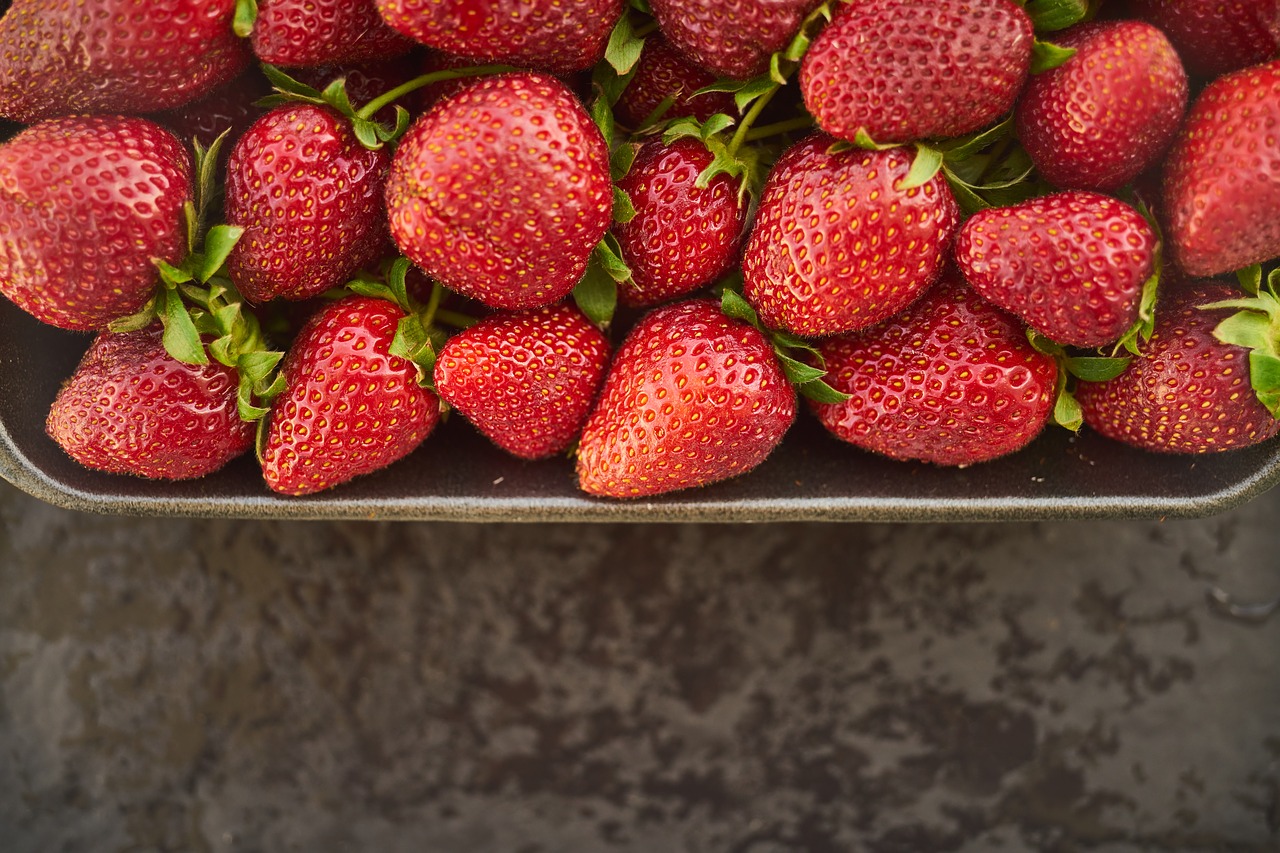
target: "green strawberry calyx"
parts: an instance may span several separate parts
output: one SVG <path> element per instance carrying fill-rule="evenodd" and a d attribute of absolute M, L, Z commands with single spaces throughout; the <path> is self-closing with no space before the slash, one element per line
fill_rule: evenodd
<path fill-rule="evenodd" d="M 1119 376 L 1129 365 L 1132 359 L 1126 356 L 1098 356 L 1073 354 L 1061 345 L 1035 330 L 1028 328 L 1027 337 L 1032 347 L 1037 351 L 1053 358 L 1058 366 L 1056 383 L 1054 407 L 1052 416 L 1055 423 L 1074 432 L 1079 431 L 1083 424 L 1083 412 L 1073 393 L 1076 381 L 1103 382 Z"/>
<path fill-rule="evenodd" d="M 1280 418 L 1280 295 L 1280 268 L 1272 270 L 1264 282 L 1261 267 L 1255 266 L 1240 271 L 1237 275 L 1247 297 L 1216 302 L 1199 306 L 1203 310 L 1236 308 L 1238 312 L 1220 322 L 1213 331 L 1215 338 L 1224 343 L 1240 346 L 1249 351 L 1250 384 L 1259 400 L 1275 418 Z"/>
<path fill-rule="evenodd" d="M 1091 18 L 1097 9 L 1098 0 L 1013 0 L 1025 9 L 1037 34 L 1066 29 Z M 1077 53 L 1075 48 L 1065 48 L 1037 38 L 1033 46 L 1030 73 L 1039 74 L 1060 66 Z"/>

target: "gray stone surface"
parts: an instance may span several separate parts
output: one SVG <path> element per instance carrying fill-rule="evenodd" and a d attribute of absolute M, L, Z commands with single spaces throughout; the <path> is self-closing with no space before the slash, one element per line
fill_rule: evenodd
<path fill-rule="evenodd" d="M 1280 849 L 1280 617 L 1254 625 L 1218 616 L 1206 605 L 1205 588 L 1214 583 L 1249 601 L 1280 597 L 1280 490 L 1212 520 L 984 525 L 560 526 L 215 521 L 105 518 L 51 508 L 0 483 L 0 851 L 57 851 L 739 851 L 1247 851 Z"/>

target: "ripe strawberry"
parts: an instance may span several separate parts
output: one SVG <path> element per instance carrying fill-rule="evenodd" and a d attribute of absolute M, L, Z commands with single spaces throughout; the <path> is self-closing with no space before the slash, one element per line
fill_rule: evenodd
<path fill-rule="evenodd" d="M 230 276 L 247 299 L 260 303 L 278 297 L 294 300 L 306 299 L 346 282 L 363 266 L 379 259 L 389 239 L 381 203 L 391 156 L 385 149 L 370 151 L 358 142 L 348 120 L 326 107 L 304 104 L 285 104 L 264 115 L 241 138 L 230 155 L 227 168 L 226 222 L 246 229 L 228 259 Z"/>
<path fill-rule="evenodd" d="M 746 323 L 726 317 L 714 300 L 694 299 L 658 308 L 641 318 L 617 352 L 596 405 L 585 426 L 579 446 L 577 470 L 580 488 L 591 494 L 623 498 L 643 497 L 699 486 L 744 474 L 759 465 L 776 447 L 796 417 L 796 395 L 775 358 L 771 343 L 761 332 Z"/>
<path fill-rule="evenodd" d="M 1130 0 L 1131 12 L 1161 28 L 1177 49 L 1188 71 L 1200 77 L 1212 78 L 1268 60 L 1280 53 L 1280 0 Z"/>
<path fill-rule="evenodd" d="M 726 174 L 716 175 L 705 189 L 694 186 L 699 175 L 715 158 L 699 140 L 685 137 L 668 145 L 655 138 L 641 148 L 628 174 L 617 183 L 626 192 L 637 212 L 633 219 L 613 226 L 623 258 L 631 269 L 632 279 L 619 285 L 619 301 L 632 306 L 652 305 L 684 295 L 719 279 L 735 264 L 745 225 L 747 209 L 744 199 L 740 203 L 737 182 Z"/>
<path fill-rule="evenodd" d="M 563 82 L 541 73 L 519 73 L 481 79 L 435 106 L 412 126 L 397 147 L 386 192 L 391 232 L 402 252 L 431 276 L 455 291 L 500 309 L 521 310 L 555 303 L 572 290 L 584 274 L 591 253 L 611 223 L 612 193 L 608 151 L 599 130 Z"/>
<path fill-rule="evenodd" d="M 438 397 L 418 384 L 418 366 L 388 352 L 404 311 L 391 301 L 354 295 L 323 307 L 309 320 L 291 345 L 283 366 L 284 389 L 273 403 L 261 460 L 265 481 L 271 489 L 282 494 L 299 495 L 316 493 L 388 466 L 416 449 L 440 420 Z"/>
<path fill-rule="evenodd" d="M 201 477 L 217 470 L 252 446 L 254 425 L 241 420 L 237 412 L 237 371 L 212 360 L 205 366 L 186 365 L 167 354 L 162 341 L 162 328 L 157 324 L 140 331 L 121 333 L 103 332 L 96 337 L 74 373 L 57 394 L 46 423 L 46 431 L 73 459 L 89 468 L 156 479 L 179 480 Z"/>
<path fill-rule="evenodd" d="M 809 13 L 821 4 L 822 0 L 651 0 L 651 8 L 665 38 L 694 63 L 719 76 L 742 80 L 759 75 L 768 70 L 771 54 L 787 46 Z"/>
<path fill-rule="evenodd" d="M 175 107 L 198 98 L 237 76 L 247 66 L 251 54 L 231 30 L 235 0 L 13 0 L 0 22 L 0 115 L 25 123 L 77 113 L 139 113 Z"/>
<path fill-rule="evenodd" d="M 1060 67 L 1032 76 L 1019 102 L 1016 114 L 1017 135 L 1043 178 L 1056 186 L 1069 189 L 1114 190 L 1131 181 L 1158 160 L 1172 142 L 1186 108 L 1188 86 L 1186 74 L 1173 47 L 1157 28 L 1138 21 L 1116 21 L 1080 25 L 1054 38 L 1057 45 L 1078 51 Z"/>
<path fill-rule="evenodd" d="M 1280 421 L 1270 414 L 1250 387 L 1249 350 L 1217 340 L 1212 331 L 1232 310 L 1202 310 L 1199 306 L 1242 296 L 1239 291 L 1217 282 L 1194 282 L 1169 294 L 1156 306 L 1154 334 L 1124 373 L 1104 383 L 1081 382 L 1075 392 L 1087 425 L 1107 437 L 1150 451 L 1185 454 L 1223 451 L 1256 444 L 1280 433 Z"/>
<path fill-rule="evenodd" d="M 920 460 L 946 466 L 965 466 L 1010 454 L 1024 447 L 1040 433 L 1052 414 L 1057 374 L 1055 359 L 1032 348 L 1018 322 L 967 288 L 953 270 L 933 290 L 901 315 L 860 333 L 832 338 L 817 345 L 828 371 L 828 384 L 852 397 L 843 403 L 812 405 L 820 421 L 836 438 L 899 460 Z"/>
<path fill-rule="evenodd" d="M 466 417 L 491 441 L 513 455 L 527 459 L 542 459 L 563 452 L 580 433 L 608 364 L 610 348 L 607 339 L 576 307 L 563 303 L 529 312 L 495 315 L 450 338 L 438 354 L 433 373 L 437 394 Z"/>
<path fill-rule="evenodd" d="M 674 97 L 673 102 L 660 118 L 665 120 L 692 116 L 703 122 L 716 112 L 733 116 L 737 113 L 732 94 L 723 91 L 694 95 L 696 91 L 715 82 L 715 75 L 687 61 L 658 33 L 646 39 L 634 73 L 615 106 L 615 117 L 625 125 L 636 128 L 657 109 L 666 98 Z"/>
<path fill-rule="evenodd" d="M 190 160 L 183 146 L 170 132 L 145 119 L 120 117 L 78 117 L 51 120 L 32 126 L 0 146 L 0 292 L 40 320 L 67 329 L 85 330 L 103 328 L 111 321 L 141 310 L 159 282 L 152 257 L 179 264 L 187 250 L 184 204 L 193 198 Z"/>
<path fill-rule="evenodd" d="M 804 102 L 824 131 L 851 142 L 861 128 L 879 143 L 899 143 L 961 135 L 990 125 L 1011 109 L 1029 71 L 1034 36 L 1032 22 L 1024 10 L 1008 0 L 868 0 L 843 6 L 802 59 L 800 79 Z"/>
<path fill-rule="evenodd" d="M 408 52 L 415 44 L 390 28 L 381 17 L 373 0 L 258 0 L 258 11 L 251 38 L 254 53 L 263 62 L 284 66 L 314 66 L 388 59 Z"/>
<path fill-rule="evenodd" d="M 947 183 L 938 175 L 919 187 L 900 191 L 896 186 L 907 176 L 915 151 L 900 147 L 882 151 L 848 150 L 830 153 L 835 140 L 824 134 L 815 134 L 791 147 L 776 163 L 765 184 L 755 223 L 743 253 L 744 294 L 767 326 L 814 337 L 865 328 L 903 310 L 939 278 L 959 221 L 959 209 Z"/>
<path fill-rule="evenodd" d="M 1116 341 L 1137 319 L 1143 286 L 1154 270 L 1158 236 L 1138 211 L 1117 199 L 1091 192 L 1071 191 L 1038 198 L 1009 207 L 985 209 L 971 217 L 960 230 L 955 247 L 955 260 L 968 283 L 988 300 L 1020 317 L 1032 327 L 1060 344 L 1095 348 Z"/>
<path fill-rule="evenodd" d="M 1280 121 L 1280 60 L 1222 77 L 1207 86 L 1193 105 L 1167 159 L 1165 170 L 1164 213 L 1168 220 L 1166 233 L 1176 262 L 1191 276 L 1212 276 L 1280 256 L 1280 187 L 1274 162 L 1275 128 Z"/>
<path fill-rule="evenodd" d="M 602 59 L 609 34 L 623 12 L 623 0 L 580 0 L 568 4 L 553 0 L 489 0 L 483 4 L 464 0 L 375 0 L 378 10 L 393 29 L 427 46 L 482 63 L 498 62 L 563 74 L 588 69 Z"/>

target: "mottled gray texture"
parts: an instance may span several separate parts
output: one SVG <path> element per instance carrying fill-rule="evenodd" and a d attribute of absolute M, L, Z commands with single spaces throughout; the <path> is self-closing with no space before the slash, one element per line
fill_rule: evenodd
<path fill-rule="evenodd" d="M 12 851 L 574 851 L 798 852 L 1266 850 L 1280 846 L 1280 618 L 1255 626 L 1215 617 L 1203 598 L 1211 581 L 1249 600 L 1280 596 L 1276 491 L 1218 518 L 1193 521 L 981 525 L 563 526 L 115 519 L 54 509 L 0 483 L 0 851 Z"/>

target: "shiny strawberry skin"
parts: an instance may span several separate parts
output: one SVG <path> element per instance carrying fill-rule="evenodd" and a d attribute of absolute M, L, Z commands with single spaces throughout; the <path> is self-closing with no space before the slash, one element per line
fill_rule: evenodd
<path fill-rule="evenodd" d="M 1019 102 L 1015 117 L 1018 136 L 1042 177 L 1059 188 L 1110 191 L 1125 185 L 1158 161 L 1172 142 L 1185 112 L 1188 94 L 1188 78 L 1173 47 L 1159 29 L 1139 21 L 1109 21 L 1080 26 L 1055 36 L 1054 44 L 1078 51 L 1063 66 L 1032 76 Z"/>
<path fill-rule="evenodd" d="M 796 398 L 763 334 L 745 323 L 725 317 L 712 299 L 693 299 L 654 309 L 639 321 L 618 350 L 579 444 L 577 468 L 580 488 L 591 494 L 619 498 L 636 498 L 701 486 L 744 474 L 759 465 L 781 441 L 796 417 Z"/>
<path fill-rule="evenodd" d="M 254 54 L 263 62 L 284 66 L 313 66 L 389 59 L 412 50 L 414 43 L 389 27 L 378 12 L 373 0 L 258 0 L 258 14 L 251 38 Z"/>
<path fill-rule="evenodd" d="M 1017 452 L 1039 435 L 1052 413 L 1057 369 L 1054 359 L 1031 348 L 1020 323 L 965 286 L 958 276 L 952 273 L 904 313 L 861 333 L 830 338 L 818 344 L 828 372 L 827 383 L 852 397 L 843 403 L 811 405 L 819 420 L 836 438 L 898 460 L 920 460 L 944 466 L 966 466 Z"/>
<path fill-rule="evenodd" d="M 580 0 L 568 4 L 551 0 L 487 0 L 481 4 L 470 0 L 376 0 L 377 8 L 390 26 L 404 35 L 427 46 L 473 60 L 473 64 L 500 63 L 565 74 L 590 68 L 602 58 L 609 35 L 624 10 L 622 0 Z"/>
<path fill-rule="evenodd" d="M 1198 306 L 1240 297 L 1240 292 L 1219 282 L 1192 282 L 1168 294 L 1156 307 L 1154 333 L 1123 374 L 1104 383 L 1081 382 L 1074 393 L 1083 411 L 1086 425 L 1107 437 L 1149 451 L 1180 454 L 1194 454 L 1225 451 L 1260 443 L 1280 433 L 1280 422 L 1261 404 L 1251 386 L 1248 350 L 1220 342 L 1212 334 L 1216 325 L 1234 312 L 1230 309 L 1205 311 Z"/>
<path fill-rule="evenodd" d="M 293 342 L 282 367 L 286 387 L 273 403 L 261 461 L 265 480 L 271 490 L 292 496 L 317 493 L 386 467 L 408 455 L 424 441 L 439 421 L 439 398 L 418 384 L 418 367 L 388 352 L 403 311 L 390 301 L 354 295 L 325 306 L 310 318 Z"/>
<path fill-rule="evenodd" d="M 0 22 L 0 115 L 23 123 L 80 113 L 142 113 L 175 107 L 198 98 L 237 76 L 249 63 L 250 53 L 231 28 L 236 0 L 14 0 Z"/>
<path fill-rule="evenodd" d="M 1280 181 L 1274 159 L 1276 126 L 1280 123 L 1280 60 L 1221 77 L 1206 87 L 1193 104 L 1166 160 L 1164 183 L 1164 214 L 1167 218 L 1166 235 L 1176 263 L 1191 276 L 1210 276 L 1233 271 L 1280 255 Z"/>
<path fill-rule="evenodd" d="M 606 338 L 575 306 L 565 303 L 528 312 L 494 315 L 451 337 L 437 355 L 434 373 L 436 393 L 471 422 L 497 446 L 518 457 L 531 460 L 546 458 L 564 452 L 579 434 L 591 408 L 609 361 L 610 347 Z"/>
<path fill-rule="evenodd" d="M 766 181 L 755 222 L 743 252 L 744 294 L 766 325 L 811 338 L 861 329 L 890 317 L 911 303 L 939 278 L 959 223 L 959 209 L 947 183 L 938 175 L 919 188 L 901 191 L 894 186 L 908 175 L 915 149 L 828 151 L 836 140 L 817 133 L 796 144 L 781 156 Z"/>
<path fill-rule="evenodd" d="M 970 218 L 960 230 L 955 247 L 955 261 L 970 285 L 987 299 L 1025 320 L 1030 326 L 1060 344 L 1091 348 L 1115 342 L 1136 320 L 1143 286 L 1154 270 L 1158 237 L 1139 211 L 1112 197 L 1085 191 L 1068 191 L 1030 200 L 1014 206 L 982 210 Z"/>
<path fill-rule="evenodd" d="M 227 167 L 226 222 L 246 229 L 227 261 L 231 277 L 245 297 L 257 303 L 279 297 L 294 300 L 307 299 L 348 281 L 361 267 L 378 259 L 389 242 L 382 202 L 391 155 L 384 149 L 369 151 L 358 142 L 347 120 L 328 108 L 305 104 L 277 106 L 261 118 L 242 136 L 230 155 Z"/>
<path fill-rule="evenodd" d="M 822 0 L 651 0 L 651 8 L 665 38 L 692 62 L 716 75 L 741 80 L 756 76 L 768 70 L 771 54 L 786 47 L 809 12 L 821 4 Z"/>
<path fill-rule="evenodd" d="M 725 174 L 715 176 L 705 189 L 694 186 L 699 174 L 713 162 L 713 155 L 696 139 L 684 138 L 667 145 L 660 140 L 651 140 L 640 149 L 630 170 L 617 184 L 630 198 L 637 213 L 629 222 L 616 224 L 613 229 L 633 279 L 619 286 L 619 301 L 628 306 L 647 306 L 674 299 L 714 282 L 730 270 L 737 259 L 747 215 L 746 201 L 740 203 L 737 182 Z"/>
<path fill-rule="evenodd" d="M 1280 53 L 1280 0 L 1129 0 L 1132 13 L 1161 28 L 1177 49 L 1189 73 L 1204 78 L 1212 78 L 1266 61 Z"/>
<path fill-rule="evenodd" d="M 868 0 L 843 6 L 802 59 L 800 82 L 805 104 L 824 131 L 851 142 L 861 127 L 878 143 L 903 143 L 965 134 L 989 126 L 1010 110 L 1028 74 L 1034 37 L 1032 23 L 1023 9 L 1007 0 Z"/>
<path fill-rule="evenodd" d="M 551 304 L 568 294 L 584 275 L 590 254 L 612 223 L 612 189 L 607 148 L 598 129 L 565 83 L 537 72 L 485 77 L 436 105 L 412 126 L 397 148 L 386 190 L 391 232 L 402 252 L 431 276 L 457 292 L 503 310 L 524 310 Z"/>
<path fill-rule="evenodd" d="M 732 94 L 725 92 L 710 92 L 694 96 L 698 90 L 715 82 L 717 76 L 689 62 L 658 33 L 646 39 L 634 73 L 615 106 L 615 116 L 625 125 L 636 129 L 667 97 L 674 97 L 673 103 L 661 116 L 662 121 L 688 116 L 704 121 L 718 112 L 732 116 L 737 114 Z"/>
<path fill-rule="evenodd" d="M 162 340 L 163 331 L 158 324 L 140 331 L 98 334 L 70 379 L 61 388 L 47 418 L 46 431 L 76 462 L 97 470 L 163 480 L 181 480 L 201 477 L 217 470 L 252 447 L 254 427 L 239 418 L 237 408 L 238 377 L 235 370 L 213 361 L 201 367 L 177 361 L 166 353 Z"/>
<path fill-rule="evenodd" d="M 152 257 L 179 264 L 187 250 L 183 205 L 192 198 L 191 166 L 185 149 L 173 134 L 148 120 L 125 117 L 76 117 L 45 121 L 27 129 L 0 146 L 0 291 L 20 307 L 46 323 L 72 330 L 101 329 L 113 320 L 139 311 L 152 295 L 159 279 Z"/>

